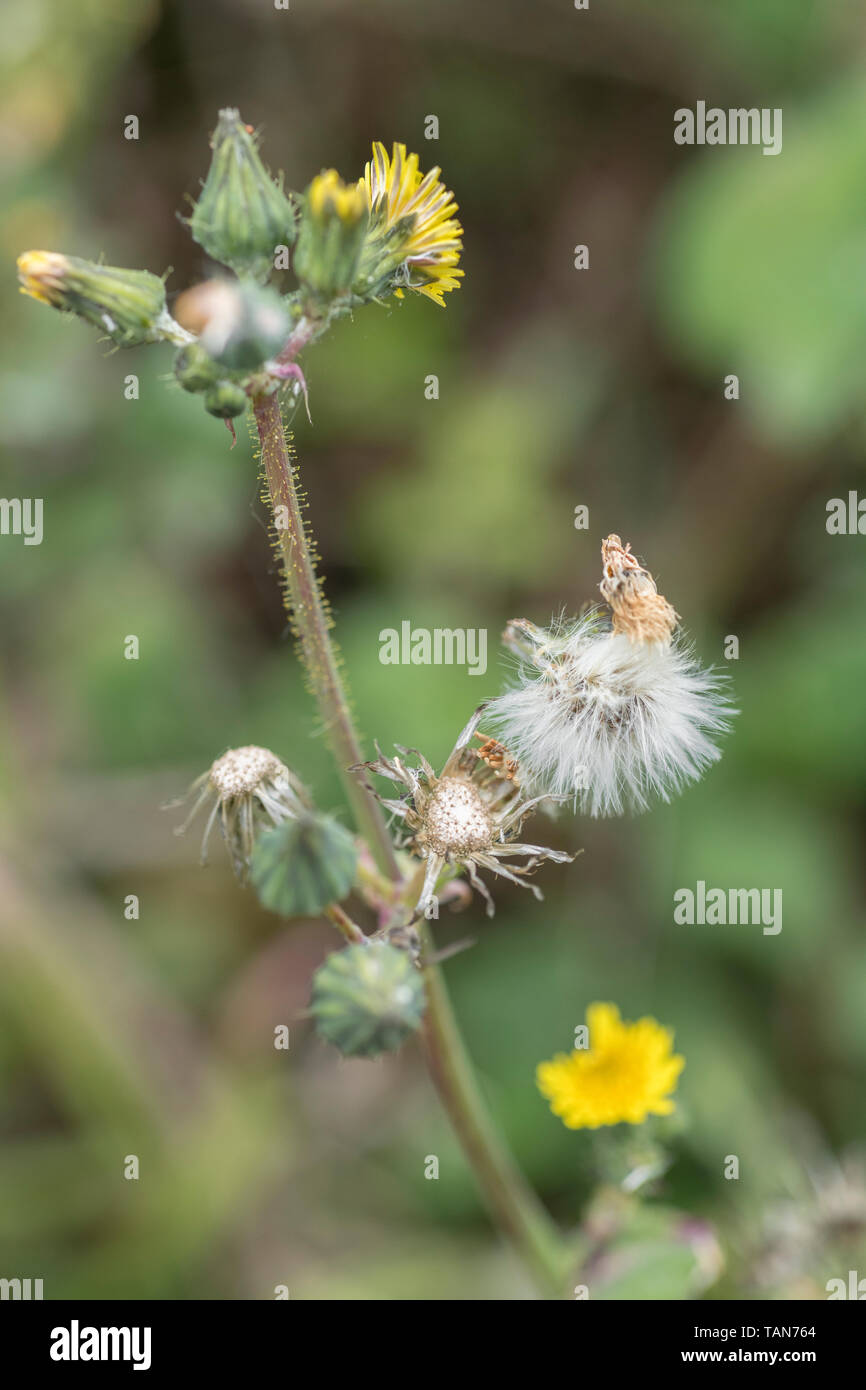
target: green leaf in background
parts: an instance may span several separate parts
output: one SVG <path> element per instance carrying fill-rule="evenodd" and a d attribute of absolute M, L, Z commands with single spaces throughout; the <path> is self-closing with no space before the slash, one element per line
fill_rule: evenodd
<path fill-rule="evenodd" d="M 689 166 L 664 207 L 655 269 L 661 316 L 679 352 L 708 373 L 739 375 L 742 402 L 764 432 L 778 442 L 807 446 L 842 424 L 860 406 L 866 350 L 866 195 L 862 171 L 866 162 L 866 91 L 860 77 L 817 98 L 809 109 L 784 106 L 783 147 L 779 155 L 765 158 L 757 147 L 706 150 Z"/>

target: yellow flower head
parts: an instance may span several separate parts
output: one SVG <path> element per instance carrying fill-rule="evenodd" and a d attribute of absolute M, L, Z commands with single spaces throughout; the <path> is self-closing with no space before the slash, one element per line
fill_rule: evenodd
<path fill-rule="evenodd" d="M 357 187 L 364 193 L 370 213 L 370 227 L 361 268 L 369 292 L 379 279 L 378 293 L 390 290 L 402 296 L 402 285 L 423 294 L 442 307 L 445 292 L 458 288 L 463 271 L 457 268 L 462 248 L 462 226 L 456 218 L 457 203 L 439 179 L 440 170 L 437 166 L 424 175 L 420 172 L 418 155 L 407 155 L 405 144 L 395 143 L 390 157 L 381 142 L 374 142 L 372 159 Z"/>
<path fill-rule="evenodd" d="M 648 1016 L 633 1023 L 622 1022 L 618 1008 L 610 1003 L 593 1003 L 586 1011 L 590 1048 L 576 1050 L 569 1055 L 560 1054 L 536 1067 L 537 1084 L 554 1112 L 568 1128 L 594 1128 L 621 1123 L 640 1124 L 650 1115 L 668 1115 L 675 1109 L 671 1096 L 686 1060 L 673 1052 L 673 1033 Z"/>
<path fill-rule="evenodd" d="M 308 190 L 308 204 L 311 215 L 321 222 L 334 215 L 343 223 L 354 224 L 360 221 L 366 214 L 368 207 L 367 201 L 359 185 L 346 185 L 335 169 L 329 169 L 314 178 Z"/>

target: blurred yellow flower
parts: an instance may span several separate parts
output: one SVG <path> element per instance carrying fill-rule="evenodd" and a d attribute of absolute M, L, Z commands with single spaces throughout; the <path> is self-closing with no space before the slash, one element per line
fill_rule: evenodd
<path fill-rule="evenodd" d="M 314 178 L 308 190 L 308 198 L 310 213 L 319 220 L 324 220 L 330 216 L 336 216 L 341 222 L 356 224 L 367 213 L 367 203 L 361 186 L 355 184 L 345 185 L 335 169 L 329 169 Z"/>
<path fill-rule="evenodd" d="M 357 187 L 365 193 L 370 212 L 370 224 L 367 253 L 364 260 L 370 283 L 376 278 L 376 271 L 384 269 L 392 283 L 384 287 L 402 296 L 401 285 L 425 295 L 442 307 L 445 292 L 458 288 L 463 272 L 457 268 L 462 248 L 462 226 L 456 219 L 457 205 L 452 194 L 440 181 L 438 166 L 424 176 L 419 169 L 419 156 L 407 154 L 405 145 L 395 143 L 390 157 L 381 141 L 373 144 L 373 157 Z"/>
<path fill-rule="evenodd" d="M 640 1124 L 650 1115 L 668 1115 L 675 1109 L 671 1096 L 686 1060 L 673 1052 L 673 1033 L 648 1016 L 632 1023 L 623 1022 L 615 1004 L 593 1003 L 586 1012 L 590 1046 L 539 1064 L 536 1071 L 537 1084 L 554 1112 L 568 1128 L 594 1128 L 621 1123 Z"/>

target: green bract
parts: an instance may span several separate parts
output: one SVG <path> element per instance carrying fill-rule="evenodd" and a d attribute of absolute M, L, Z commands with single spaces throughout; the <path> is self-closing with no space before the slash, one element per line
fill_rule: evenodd
<path fill-rule="evenodd" d="M 398 1049 L 405 1039 L 420 1026 L 425 1008 L 425 999 L 422 978 L 406 952 L 383 942 L 352 946 L 330 956 L 315 974 L 310 1008 L 320 1035 L 346 1055 L 367 1057 Z"/>
<path fill-rule="evenodd" d="M 246 407 L 248 398 L 243 388 L 229 381 L 223 381 L 206 391 L 204 398 L 205 409 L 217 418 L 228 419 L 235 417 L 243 413 Z"/>
<path fill-rule="evenodd" d="M 199 393 L 217 385 L 224 375 L 215 361 L 198 343 L 192 343 L 180 349 L 175 357 L 174 372 L 176 378 L 183 389 L 191 393 Z"/>
<path fill-rule="evenodd" d="M 213 153 L 210 169 L 189 223 L 192 236 L 213 259 L 237 271 L 264 279 L 273 268 L 276 248 L 282 245 L 291 245 L 295 237 L 295 208 L 280 186 L 268 173 L 259 157 L 256 140 L 235 109 L 227 108 L 219 113 L 218 124 L 211 141 Z"/>
<path fill-rule="evenodd" d="M 304 201 L 304 211 L 294 261 L 294 269 L 298 279 L 317 295 L 325 300 L 348 293 L 356 277 L 369 219 L 365 197 L 359 187 L 344 185 L 334 170 L 327 170 L 312 181 Z"/>
<path fill-rule="evenodd" d="M 166 311 L 165 285 L 161 278 L 147 271 L 112 267 L 59 253 L 35 251 L 25 253 L 18 259 L 18 270 L 23 289 L 32 297 L 59 309 L 71 312 L 102 329 L 117 346 L 128 347 L 164 339 L 176 328 Z"/>
<path fill-rule="evenodd" d="M 353 886 L 356 874 L 357 852 L 353 835 L 331 817 L 311 813 L 267 831 L 258 838 L 251 860 L 250 878 L 264 907 L 285 916 L 316 915 L 325 907 L 344 898 Z"/>

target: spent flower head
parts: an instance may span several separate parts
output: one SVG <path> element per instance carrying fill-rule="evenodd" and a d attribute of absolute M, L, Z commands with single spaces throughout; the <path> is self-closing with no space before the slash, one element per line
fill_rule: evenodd
<path fill-rule="evenodd" d="M 594 1128 L 622 1123 L 641 1124 L 651 1115 L 670 1115 L 676 1107 L 671 1097 L 686 1060 L 673 1052 L 673 1033 L 648 1016 L 634 1023 L 623 1022 L 617 1007 L 609 1003 L 593 1003 L 586 1011 L 590 1047 L 559 1055 L 538 1065 L 536 1072 L 538 1086 L 553 1111 L 569 1129 Z"/>
<path fill-rule="evenodd" d="M 544 631 L 525 619 L 511 621 L 502 639 L 521 661 L 520 683 L 487 706 L 490 723 L 519 760 L 531 788 L 571 799 L 593 816 L 620 815 L 627 805 L 643 811 L 653 795 L 668 800 L 721 756 L 715 738 L 730 728 L 731 708 L 723 676 L 698 664 L 688 646 L 674 635 L 678 616 L 617 535 L 604 541 L 601 590 L 611 609 L 610 621 L 598 609 Z"/>
<path fill-rule="evenodd" d="M 197 795 L 187 819 L 176 833 L 184 833 L 205 804 L 212 802 L 202 841 L 202 863 L 206 860 L 209 838 L 217 819 L 228 848 L 234 872 L 241 882 L 246 881 L 257 837 L 262 830 L 307 815 L 311 809 L 310 798 L 302 783 L 270 750 L 252 744 L 227 751 L 213 762 L 209 770 L 196 780 L 190 789 L 189 796 Z"/>
<path fill-rule="evenodd" d="M 407 155 L 405 144 L 394 143 L 390 157 L 381 142 L 374 142 L 372 158 L 359 185 L 366 198 L 370 216 L 354 291 L 364 297 L 375 297 L 391 293 L 401 296 L 406 288 L 419 292 L 442 307 L 445 293 L 458 287 L 463 271 L 457 268 L 462 248 L 462 226 L 456 218 L 457 202 L 441 181 L 438 166 L 422 175 L 417 154 Z"/>
<path fill-rule="evenodd" d="M 389 759 L 384 756 L 361 766 L 404 787 L 409 794 L 402 800 L 380 798 L 383 805 L 399 817 L 410 832 L 405 845 L 426 862 L 425 876 L 416 910 L 429 914 L 435 909 L 437 883 L 447 865 L 465 869 L 473 886 L 484 896 L 488 915 L 494 914 L 493 899 L 477 872 L 480 867 L 530 889 L 540 899 L 540 889 L 524 881 L 542 861 L 571 862 L 575 855 L 517 840 L 523 822 L 547 796 L 526 799 L 521 793 L 518 766 L 500 743 L 476 732 L 484 710 L 480 708 L 465 727 L 438 777 L 427 759 L 417 750 L 398 748 L 398 753 L 416 758 L 418 766 L 410 765 L 399 756 Z M 508 866 L 502 861 L 525 857 L 526 864 Z M 468 746 L 474 735 L 483 741 L 479 749 Z"/>

